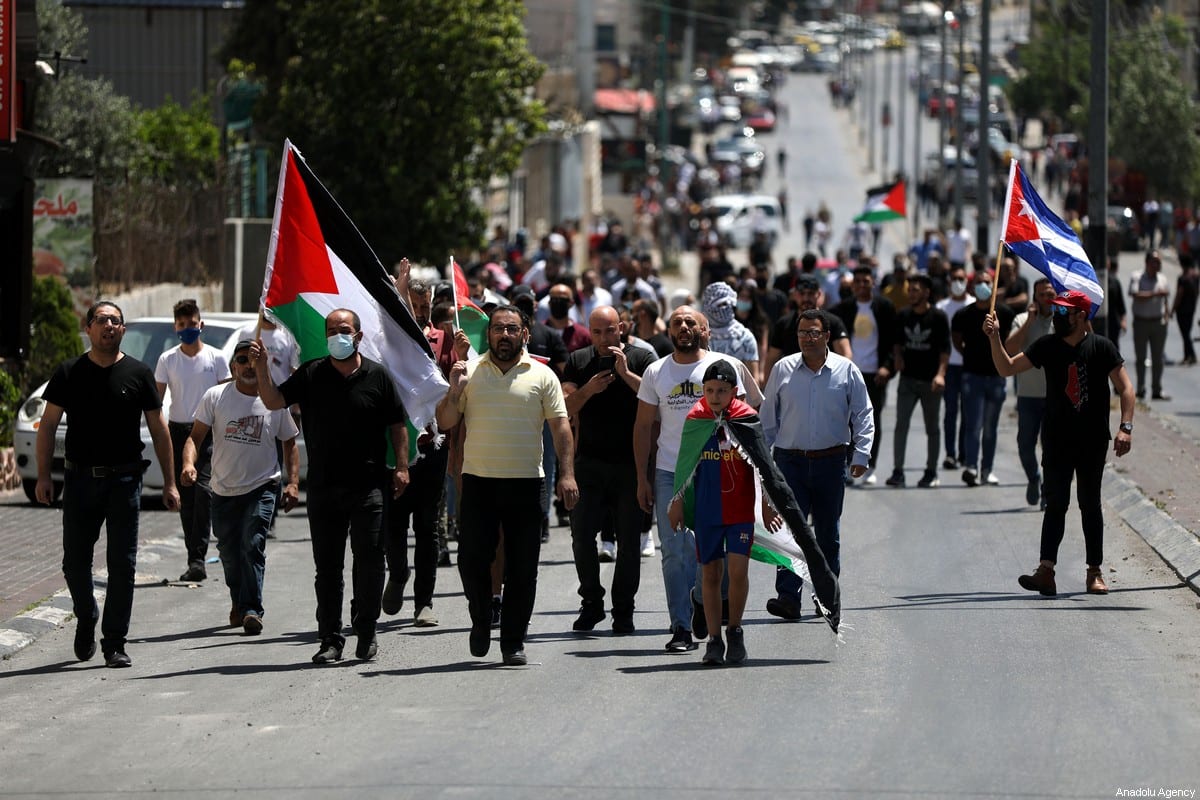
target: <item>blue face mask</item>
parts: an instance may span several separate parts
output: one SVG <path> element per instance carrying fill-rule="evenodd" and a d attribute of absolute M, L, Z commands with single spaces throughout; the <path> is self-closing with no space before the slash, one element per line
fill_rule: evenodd
<path fill-rule="evenodd" d="M 992 295 L 992 286 L 988 283 L 977 283 L 974 288 L 974 292 L 977 299 L 981 301 L 986 301 L 990 299 Z"/>
<path fill-rule="evenodd" d="M 343 360 L 350 358 L 355 353 L 355 345 L 353 335 L 349 334 L 342 333 L 327 337 L 327 344 L 330 354 L 334 359 Z"/>
<path fill-rule="evenodd" d="M 202 332 L 200 328 L 186 328 L 176 332 L 178 337 L 182 342 L 183 344 L 190 345 L 195 343 L 199 338 Z"/>

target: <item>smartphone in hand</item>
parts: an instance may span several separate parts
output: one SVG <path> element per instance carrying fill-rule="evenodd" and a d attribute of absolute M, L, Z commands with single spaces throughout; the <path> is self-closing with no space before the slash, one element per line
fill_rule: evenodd
<path fill-rule="evenodd" d="M 600 356 L 598 359 L 598 366 L 597 373 L 614 372 L 615 368 L 615 357 L 611 355 L 606 356 Z"/>

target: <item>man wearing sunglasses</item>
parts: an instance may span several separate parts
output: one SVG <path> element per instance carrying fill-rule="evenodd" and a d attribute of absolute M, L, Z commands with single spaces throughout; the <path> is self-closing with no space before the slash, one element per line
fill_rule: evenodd
<path fill-rule="evenodd" d="M 101 612 L 95 599 L 92 573 L 94 548 L 102 525 L 106 528 L 108 580 L 103 619 L 101 645 L 108 668 L 130 667 L 132 662 L 124 650 L 132 608 L 138 539 L 138 519 L 143 473 L 148 462 L 142 460 L 140 420 L 144 416 L 163 474 L 163 503 L 169 511 L 180 508 L 170 441 L 151 369 L 119 350 L 126 326 L 120 308 L 110 302 L 99 302 L 86 313 L 86 331 L 92 346 L 88 352 L 57 367 L 43 394 L 46 405 L 37 436 L 38 478 L 35 495 L 40 503 L 51 504 L 55 433 L 64 413 L 71 414 L 66 436 L 63 502 L 63 571 L 71 596 L 77 624 L 73 652 L 80 661 L 90 660 L 96 652 L 95 631 Z"/>
<path fill-rule="evenodd" d="M 1021 587 L 1048 596 L 1056 596 L 1055 567 L 1064 532 L 1072 479 L 1077 480 L 1077 494 L 1086 548 L 1086 592 L 1105 595 L 1108 589 L 1102 577 L 1103 543 L 1103 517 L 1101 503 L 1101 482 L 1110 431 L 1109 383 L 1120 397 L 1120 424 L 1112 449 L 1118 458 L 1130 452 L 1135 400 L 1134 389 L 1120 355 L 1110 340 L 1091 332 L 1088 319 L 1092 301 L 1079 291 L 1067 291 L 1057 296 L 1052 305 L 1054 334 L 1041 337 L 1014 357 L 1006 353 L 995 314 L 986 315 L 983 328 L 990 341 L 992 358 L 1000 375 L 1007 377 L 1036 367 L 1045 370 L 1047 404 L 1042 432 L 1045 512 L 1042 525 L 1040 563 L 1032 574 L 1019 576 Z"/>
<path fill-rule="evenodd" d="M 286 513 L 298 504 L 298 429 L 287 409 L 269 410 L 259 397 L 257 371 L 251 357 L 252 340 L 242 340 L 234 347 L 233 382 L 212 387 L 200 398 L 191 432 L 182 452 L 181 483 L 191 487 L 198 481 L 197 456 L 206 441 L 211 442 L 210 483 L 212 494 L 212 523 L 231 600 L 230 627 L 242 627 L 247 635 L 258 635 L 263 629 L 263 587 L 266 539 L 280 501 Z M 281 442 L 285 469 L 281 472 L 276 441 Z M 278 486 L 287 477 L 281 494 Z"/>

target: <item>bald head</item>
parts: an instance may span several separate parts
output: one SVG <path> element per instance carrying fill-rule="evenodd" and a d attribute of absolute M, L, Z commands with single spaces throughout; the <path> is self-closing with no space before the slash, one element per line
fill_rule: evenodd
<path fill-rule="evenodd" d="M 621 347 L 621 337 L 625 330 L 618 311 L 610 306 L 598 306 L 589 317 L 589 330 L 592 342 L 598 354 L 607 355 L 607 347 Z"/>

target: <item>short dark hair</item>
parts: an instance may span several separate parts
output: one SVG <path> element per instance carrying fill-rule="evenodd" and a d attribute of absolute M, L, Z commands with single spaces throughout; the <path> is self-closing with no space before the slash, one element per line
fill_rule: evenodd
<path fill-rule="evenodd" d="M 436 327 L 454 318 L 454 306 L 452 302 L 440 301 L 433 305 L 430 312 L 430 324 Z"/>
<path fill-rule="evenodd" d="M 116 309 L 120 318 L 122 324 L 124 324 L 124 317 L 123 312 L 117 304 L 111 301 L 101 300 L 92 305 L 88 310 L 86 314 L 86 325 L 90 325 L 93 321 L 98 309 L 103 306 L 107 306 Z"/>
<path fill-rule="evenodd" d="M 1036 291 L 1041 285 L 1052 285 L 1050 279 L 1043 277 L 1036 280 L 1033 285 L 1033 289 Z"/>
<path fill-rule="evenodd" d="M 909 284 L 916 284 L 922 287 L 926 290 L 932 292 L 933 288 L 933 281 L 929 275 L 922 273 L 918 273 L 908 277 Z"/>
<path fill-rule="evenodd" d="M 657 303 L 643 298 L 633 302 L 632 309 L 632 313 L 646 313 L 653 322 L 659 318 L 659 307 Z"/>
<path fill-rule="evenodd" d="M 863 265 L 861 266 L 856 266 L 852 271 L 853 278 L 858 278 L 865 275 L 874 279 L 874 273 L 871 267 Z"/>
<path fill-rule="evenodd" d="M 820 321 L 822 332 L 828 332 L 829 328 L 827 315 L 821 309 L 808 309 L 800 313 L 797 322 L 797 329 L 800 321 Z"/>
<path fill-rule="evenodd" d="M 349 313 L 351 315 L 353 327 L 356 333 L 362 330 L 361 321 L 359 315 L 351 309 L 345 308 L 337 308 L 327 314 L 326 319 L 334 313 L 343 312 Z"/>
<path fill-rule="evenodd" d="M 199 316 L 200 312 L 197 300 L 189 298 L 178 301 L 173 308 L 173 317 L 177 319 L 194 316 Z"/>
<path fill-rule="evenodd" d="M 522 327 L 528 329 L 531 323 L 530 318 L 523 310 L 513 305 L 506 305 L 499 305 L 490 311 L 488 317 L 490 326 L 495 316 L 501 313 L 509 313 L 518 315 L 521 320 Z"/>

